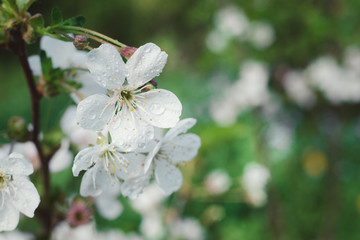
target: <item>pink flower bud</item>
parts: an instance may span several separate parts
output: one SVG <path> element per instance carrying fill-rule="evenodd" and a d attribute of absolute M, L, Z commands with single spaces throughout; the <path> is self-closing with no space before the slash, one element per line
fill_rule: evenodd
<path fill-rule="evenodd" d="M 80 35 L 76 35 L 73 41 L 74 46 L 78 49 L 81 50 L 82 50 L 88 46 L 89 42 L 87 41 L 87 37 Z"/>
<path fill-rule="evenodd" d="M 127 59 L 129 59 L 134 53 L 137 49 L 138 48 L 133 47 L 125 46 L 127 47 L 122 47 L 120 52 L 121 56 Z"/>

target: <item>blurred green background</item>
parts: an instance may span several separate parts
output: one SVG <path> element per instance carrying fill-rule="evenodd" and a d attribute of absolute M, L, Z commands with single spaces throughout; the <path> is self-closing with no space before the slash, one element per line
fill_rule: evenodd
<path fill-rule="evenodd" d="M 174 92 L 182 102 L 184 108 L 182 118 L 193 117 L 199 121 L 192 131 L 202 138 L 202 146 L 196 159 L 182 167 L 184 178 L 183 188 L 165 201 L 163 215 L 164 227 L 168 215 L 174 211 L 182 218 L 192 217 L 202 225 L 204 239 L 276 240 L 335 239 L 360 239 L 360 120 L 359 116 L 360 88 L 360 58 L 358 53 L 360 40 L 360 1 L 320 0 L 263 0 L 245 1 L 187 0 L 165 1 L 156 0 L 108 1 L 64 1 L 43 0 L 35 3 L 30 9 L 31 13 L 41 12 L 49 24 L 51 8 L 58 6 L 66 17 L 81 15 L 86 18 L 85 27 L 98 31 L 131 46 L 137 47 L 149 42 L 154 42 L 170 55 L 164 72 L 157 78 L 158 86 Z M 0 131 L 4 133 L 9 118 L 15 114 L 31 120 L 29 97 L 21 68 L 15 56 L 10 52 L 0 49 Z M 43 115 L 42 123 L 44 132 L 59 129 L 59 121 L 64 111 L 73 102 L 67 95 L 43 101 L 42 107 Z M 125 198 L 119 198 L 126 208 L 121 216 L 114 221 L 108 221 L 96 214 L 97 227 L 101 230 L 118 227 L 125 231 L 141 232 L 140 228 L 141 216 L 133 211 Z M 70 184 L 75 180 L 66 173 L 60 173 L 53 178 L 67 179 Z M 247 167 L 249 163 L 257 163 L 261 170 L 253 173 Z M 36 54 L 40 48 L 37 43 L 29 46 L 29 54 Z M 171 233 L 169 229 L 162 235 L 162 239 L 170 239 Z M 79 190 L 78 186 L 64 190 L 75 193 Z M 332 62 L 318 60 L 324 57 L 331 58 Z M 222 173 L 210 175 L 215 170 Z M 250 60 L 254 64 L 246 68 Z M 261 24 L 265 27 L 254 30 Z M 238 83 L 247 78 L 247 83 Z"/>

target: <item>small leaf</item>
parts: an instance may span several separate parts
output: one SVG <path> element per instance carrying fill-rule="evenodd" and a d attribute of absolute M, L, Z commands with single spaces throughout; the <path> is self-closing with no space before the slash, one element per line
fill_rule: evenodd
<path fill-rule="evenodd" d="M 33 16 L 29 19 L 29 23 L 34 29 L 43 28 L 44 26 L 44 20 L 42 15 L 41 14 L 37 14 Z"/>
<path fill-rule="evenodd" d="M 85 18 L 82 16 L 75 16 L 77 17 L 73 17 L 64 21 L 64 25 L 76 26 L 81 27 L 85 24 Z"/>
<path fill-rule="evenodd" d="M 58 7 L 55 7 L 52 11 L 51 16 L 51 20 L 52 18 L 51 22 L 53 22 L 50 24 L 54 25 L 57 25 L 61 23 L 62 23 L 63 20 L 61 11 L 60 10 Z"/>
<path fill-rule="evenodd" d="M 46 53 L 45 51 L 41 51 L 40 53 L 40 57 L 42 70 L 43 75 L 45 76 L 49 75 L 51 71 L 53 68 L 52 62 L 51 58 L 47 57 Z"/>
<path fill-rule="evenodd" d="M 8 12 L 15 16 L 17 15 L 18 11 L 18 10 L 15 0 L 4 0 L 2 1 L 3 3 L 3 8 Z"/>

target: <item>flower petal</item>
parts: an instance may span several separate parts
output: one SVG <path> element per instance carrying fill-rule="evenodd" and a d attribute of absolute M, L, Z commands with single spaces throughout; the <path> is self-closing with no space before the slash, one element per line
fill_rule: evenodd
<path fill-rule="evenodd" d="M 63 170 L 67 168 L 71 164 L 73 159 L 73 155 L 69 147 L 70 147 L 70 143 L 69 139 L 63 139 L 61 143 L 61 147 L 57 150 L 50 160 L 49 164 L 49 168 L 51 172 L 58 172 Z"/>
<path fill-rule="evenodd" d="M 184 133 L 195 125 L 196 121 L 196 119 L 192 118 L 188 118 L 181 120 L 172 128 L 168 131 L 164 137 L 164 141 L 173 139 L 173 138 L 182 133 Z"/>
<path fill-rule="evenodd" d="M 120 184 L 116 184 L 115 186 L 112 186 L 108 188 L 99 196 L 95 198 L 95 202 L 97 209 L 101 215 L 107 219 L 112 220 L 116 218 L 122 213 L 123 209 L 123 208 L 122 204 L 118 201 L 117 196 L 121 193 Z"/>
<path fill-rule="evenodd" d="M 152 43 L 147 43 L 137 49 L 127 62 L 126 65 L 129 74 L 127 79 L 130 85 L 136 88 L 142 86 L 153 78 L 159 75 L 166 64 L 168 55 L 164 52 L 156 45 Z"/>
<path fill-rule="evenodd" d="M 94 171 L 96 171 L 96 164 L 95 166 L 87 171 L 86 172 L 83 176 L 80 187 L 80 194 L 85 197 L 90 196 L 96 196 L 100 195 L 102 191 L 100 189 L 96 189 L 95 184 Z"/>
<path fill-rule="evenodd" d="M 28 161 L 27 161 L 23 155 L 15 152 L 13 152 L 6 158 L 1 160 L 0 163 L 0 169 L 4 169 L 6 173 L 12 175 L 23 175 L 27 176 L 33 173 L 33 165 Z"/>
<path fill-rule="evenodd" d="M 40 56 L 36 55 L 31 55 L 33 56 L 28 57 L 28 61 L 31 69 L 34 76 L 41 76 L 42 74 L 42 70 L 41 65 Z"/>
<path fill-rule="evenodd" d="M 12 202 L 16 209 L 17 209 L 24 214 L 29 217 L 33 217 L 35 209 L 37 208 L 40 202 L 40 197 L 33 183 L 29 180 L 23 177 L 18 177 L 13 179 L 12 183 L 16 189 L 14 189 L 14 194 L 11 198 Z"/>
<path fill-rule="evenodd" d="M 153 171 L 152 172 L 152 168 L 150 168 L 146 173 L 140 176 L 128 179 L 124 181 L 121 185 L 121 191 L 124 196 L 128 196 L 129 198 L 134 199 L 138 197 L 143 191 L 145 187 L 149 185 L 151 176 Z"/>
<path fill-rule="evenodd" d="M 73 174 L 76 178 L 79 175 L 80 171 L 84 170 L 88 170 L 88 168 L 95 163 L 98 158 L 97 154 L 98 152 L 97 148 L 93 147 L 89 147 L 80 151 L 75 157 L 73 166 L 72 168 Z"/>
<path fill-rule="evenodd" d="M 77 113 L 76 117 L 79 124 L 83 128 L 92 130 L 97 131 L 101 131 L 110 120 L 112 115 L 114 112 L 114 108 L 109 101 L 110 101 L 110 98 L 104 95 L 99 94 L 95 94 L 86 98 L 79 103 L 77 109 Z"/>
<path fill-rule="evenodd" d="M 86 63 L 92 75 L 97 82 L 104 87 L 108 89 L 114 89 L 112 88 L 118 89 L 124 82 L 126 74 L 126 69 L 125 64 L 116 48 L 109 44 L 103 44 L 98 48 L 94 49 L 89 52 L 87 56 L 87 61 Z"/>
<path fill-rule="evenodd" d="M 162 159 L 156 159 L 155 162 L 155 178 L 156 182 L 160 187 L 166 195 L 170 195 L 172 193 L 176 191 L 181 188 L 182 182 L 182 174 L 180 170 L 178 168 Z"/>
<path fill-rule="evenodd" d="M 137 102 L 137 110 L 140 116 L 151 125 L 161 128 L 166 128 L 173 127 L 179 120 L 181 113 L 182 109 L 182 105 L 178 98 L 171 92 L 166 90 L 160 89 L 155 89 L 138 95 L 136 98 Z"/>
<path fill-rule="evenodd" d="M 85 68 L 86 52 L 77 50 L 71 42 L 66 42 L 56 39 L 49 37 L 45 36 L 41 38 L 40 44 L 40 48 L 46 52 L 47 56 L 51 58 L 54 67 L 66 68 L 73 67 L 81 68 Z"/>
<path fill-rule="evenodd" d="M 175 164 L 177 164 L 185 161 L 189 161 L 193 159 L 198 153 L 198 150 L 201 144 L 201 141 L 199 136 L 195 134 L 189 133 L 190 134 L 186 134 L 175 137 L 175 138 L 168 142 L 164 142 L 161 148 L 162 153 L 168 156 L 169 161 L 170 161 Z"/>
<path fill-rule="evenodd" d="M 147 124 L 143 119 L 132 113 L 128 109 L 123 109 L 117 114 L 120 114 L 115 123 L 111 123 L 110 126 L 111 135 L 113 142 L 117 145 L 124 151 L 132 151 L 136 149 L 143 149 L 146 145 L 154 136 L 154 131 L 153 127 Z"/>
<path fill-rule="evenodd" d="M 9 201 L 7 198 L 2 208 L 0 208 L 0 232 L 3 231 L 11 231 L 15 229 L 18 224 L 19 220 L 19 211 L 16 209 L 14 207 Z"/>
<path fill-rule="evenodd" d="M 121 154 L 120 157 L 126 159 L 129 163 L 129 164 L 126 169 L 126 172 L 122 171 L 117 171 L 116 173 L 118 177 L 124 180 L 131 178 L 137 177 L 142 175 L 144 174 L 143 167 L 144 169 L 145 157 L 143 154 L 135 153 L 128 153 L 126 154 Z"/>
<path fill-rule="evenodd" d="M 144 172 L 146 172 L 149 168 L 151 164 L 152 163 L 155 156 L 158 152 L 162 144 L 162 141 L 161 141 L 152 149 L 154 150 L 150 151 L 146 157 L 145 161 Z"/>

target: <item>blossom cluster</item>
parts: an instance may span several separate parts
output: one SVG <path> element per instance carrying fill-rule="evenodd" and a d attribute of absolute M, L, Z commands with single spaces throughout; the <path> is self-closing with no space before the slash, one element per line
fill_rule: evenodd
<path fill-rule="evenodd" d="M 167 54 L 152 42 L 138 48 L 130 58 L 125 62 L 116 48 L 109 44 L 103 44 L 98 48 L 94 49 L 87 54 L 86 64 L 94 81 L 106 90 L 106 93 L 96 93 L 85 98 L 78 103 L 76 114 L 76 120 L 80 127 L 98 133 L 98 139 L 95 145 L 83 149 L 76 155 L 72 170 L 76 177 L 82 170 L 86 171 L 83 177 L 80 189 L 81 196 L 98 196 L 109 189 L 120 187 L 122 195 L 136 198 L 150 182 L 152 175 L 160 188 L 168 195 L 180 188 L 182 181 L 182 175 L 178 165 L 195 157 L 200 146 L 200 138 L 194 134 L 183 134 L 195 124 L 196 120 L 190 118 L 179 121 L 182 109 L 179 99 L 171 92 L 167 90 L 154 88 L 149 82 L 161 73 L 167 61 Z M 164 135 L 158 132 L 165 128 L 172 128 Z"/>

